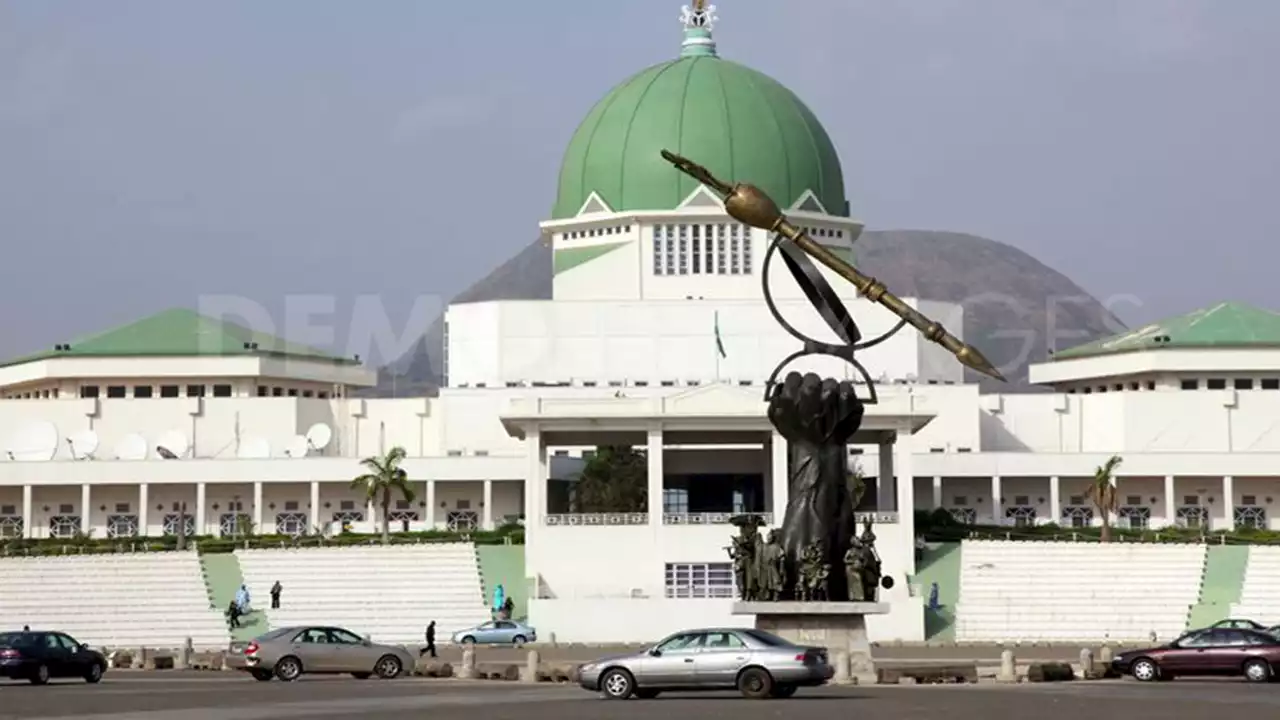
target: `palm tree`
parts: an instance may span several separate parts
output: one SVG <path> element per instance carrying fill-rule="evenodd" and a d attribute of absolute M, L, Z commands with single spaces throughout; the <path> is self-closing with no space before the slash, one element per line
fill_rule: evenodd
<path fill-rule="evenodd" d="M 1122 462 L 1121 457 L 1112 455 L 1103 466 L 1096 468 L 1095 473 L 1087 490 L 1087 496 L 1097 509 L 1101 517 L 1102 522 L 1100 538 L 1102 542 L 1110 542 L 1111 518 L 1117 507 L 1117 490 L 1114 480 L 1114 472 Z"/>
<path fill-rule="evenodd" d="M 410 486 L 406 471 L 399 467 L 407 454 L 404 448 L 398 446 L 393 448 L 383 457 L 369 457 L 361 461 L 363 466 L 370 472 L 354 478 L 350 488 L 360 490 L 368 500 L 379 502 L 382 512 L 382 541 L 384 545 L 390 545 L 390 508 L 393 492 L 397 492 L 406 502 L 412 502 L 416 496 Z"/>

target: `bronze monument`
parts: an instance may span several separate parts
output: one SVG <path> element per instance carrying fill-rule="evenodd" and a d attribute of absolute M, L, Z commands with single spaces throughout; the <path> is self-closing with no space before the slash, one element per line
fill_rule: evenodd
<path fill-rule="evenodd" d="M 962 364 L 986 375 L 1003 380 L 998 370 L 975 348 L 959 340 L 938 323 L 909 306 L 873 277 L 865 275 L 786 220 L 774 201 L 754 185 L 723 183 L 700 165 L 664 149 L 662 156 L 683 172 L 722 197 L 726 212 L 737 221 L 775 235 L 761 268 L 764 299 L 773 317 L 788 333 L 803 343 L 803 348 L 780 361 L 765 385 L 769 420 L 788 443 L 789 496 L 780 534 L 776 534 L 780 584 L 758 569 L 771 543 L 760 543 L 756 525 L 743 529 L 732 551 L 743 601 L 779 600 L 875 601 L 877 586 L 892 587 L 892 578 L 882 575 L 869 522 L 861 539 L 855 539 L 855 507 L 850 491 L 847 445 L 862 423 L 865 405 L 877 402 L 874 383 L 854 352 L 879 344 L 908 324 L 955 355 Z M 839 339 L 841 344 L 824 343 L 801 334 L 779 314 L 768 285 L 769 266 L 776 251 L 810 302 Z M 813 261 L 814 259 L 854 285 L 860 294 L 892 311 L 900 320 L 889 332 L 865 342 L 852 316 Z M 868 398 L 859 398 L 854 383 L 790 371 L 779 383 L 778 374 L 795 359 L 817 353 L 846 360 L 859 373 Z"/>

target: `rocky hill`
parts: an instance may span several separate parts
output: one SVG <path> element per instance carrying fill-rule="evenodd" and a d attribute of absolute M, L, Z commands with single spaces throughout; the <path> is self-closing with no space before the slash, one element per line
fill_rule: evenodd
<path fill-rule="evenodd" d="M 962 304 L 964 311 L 964 338 L 979 347 L 993 363 L 1006 370 L 1010 383 L 1003 384 L 974 375 L 970 381 L 982 381 L 985 390 L 1008 392 L 1036 391 L 1027 381 L 1027 365 L 1045 360 L 1056 335 L 1058 349 L 1084 343 L 1116 333 L 1124 327 L 1106 308 L 1068 278 L 1012 246 L 973 235 L 935 231 L 891 230 L 864 232 L 856 244 L 858 267 L 882 280 L 898 295 Z M 550 299 L 552 290 L 552 254 L 539 239 L 452 300 L 456 303 L 511 299 Z M 443 343 L 443 319 L 438 319 L 409 354 L 379 373 L 379 385 L 369 394 L 377 396 L 434 394 L 440 380 L 438 363 Z"/>

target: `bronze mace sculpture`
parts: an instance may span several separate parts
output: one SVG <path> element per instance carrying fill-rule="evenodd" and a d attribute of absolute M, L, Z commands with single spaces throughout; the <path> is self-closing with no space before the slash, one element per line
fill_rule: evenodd
<path fill-rule="evenodd" d="M 667 150 L 661 150 L 662 157 L 686 174 L 719 194 L 724 202 L 726 213 L 740 222 L 781 236 L 808 255 L 854 285 L 859 294 L 881 305 L 923 334 L 925 338 L 947 349 L 964 365 L 987 376 L 1004 381 L 1003 375 L 975 348 L 951 334 L 940 324 L 908 305 L 876 279 L 864 274 L 789 222 L 772 199 L 756 186 L 742 183 L 729 185 L 712 176 L 706 168 Z M 840 319 L 855 333 L 857 328 L 845 319 Z M 837 318 L 828 318 L 829 324 Z"/>

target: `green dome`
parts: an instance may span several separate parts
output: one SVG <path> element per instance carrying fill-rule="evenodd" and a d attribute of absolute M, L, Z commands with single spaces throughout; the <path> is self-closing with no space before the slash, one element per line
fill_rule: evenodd
<path fill-rule="evenodd" d="M 840 161 L 831 139 L 813 113 L 795 94 L 769 76 L 715 56 L 709 32 L 689 31 L 683 57 L 645 69 L 619 85 L 595 105 L 575 133 L 564 156 L 552 219 L 575 217 L 593 191 L 615 211 L 670 210 L 680 205 L 697 185 L 660 157 L 659 150 L 668 149 L 707 167 L 716 176 L 731 182 L 748 182 L 765 190 L 785 210 L 810 189 L 831 215 L 848 215 Z M 694 45 L 689 38 L 698 33 Z"/>

